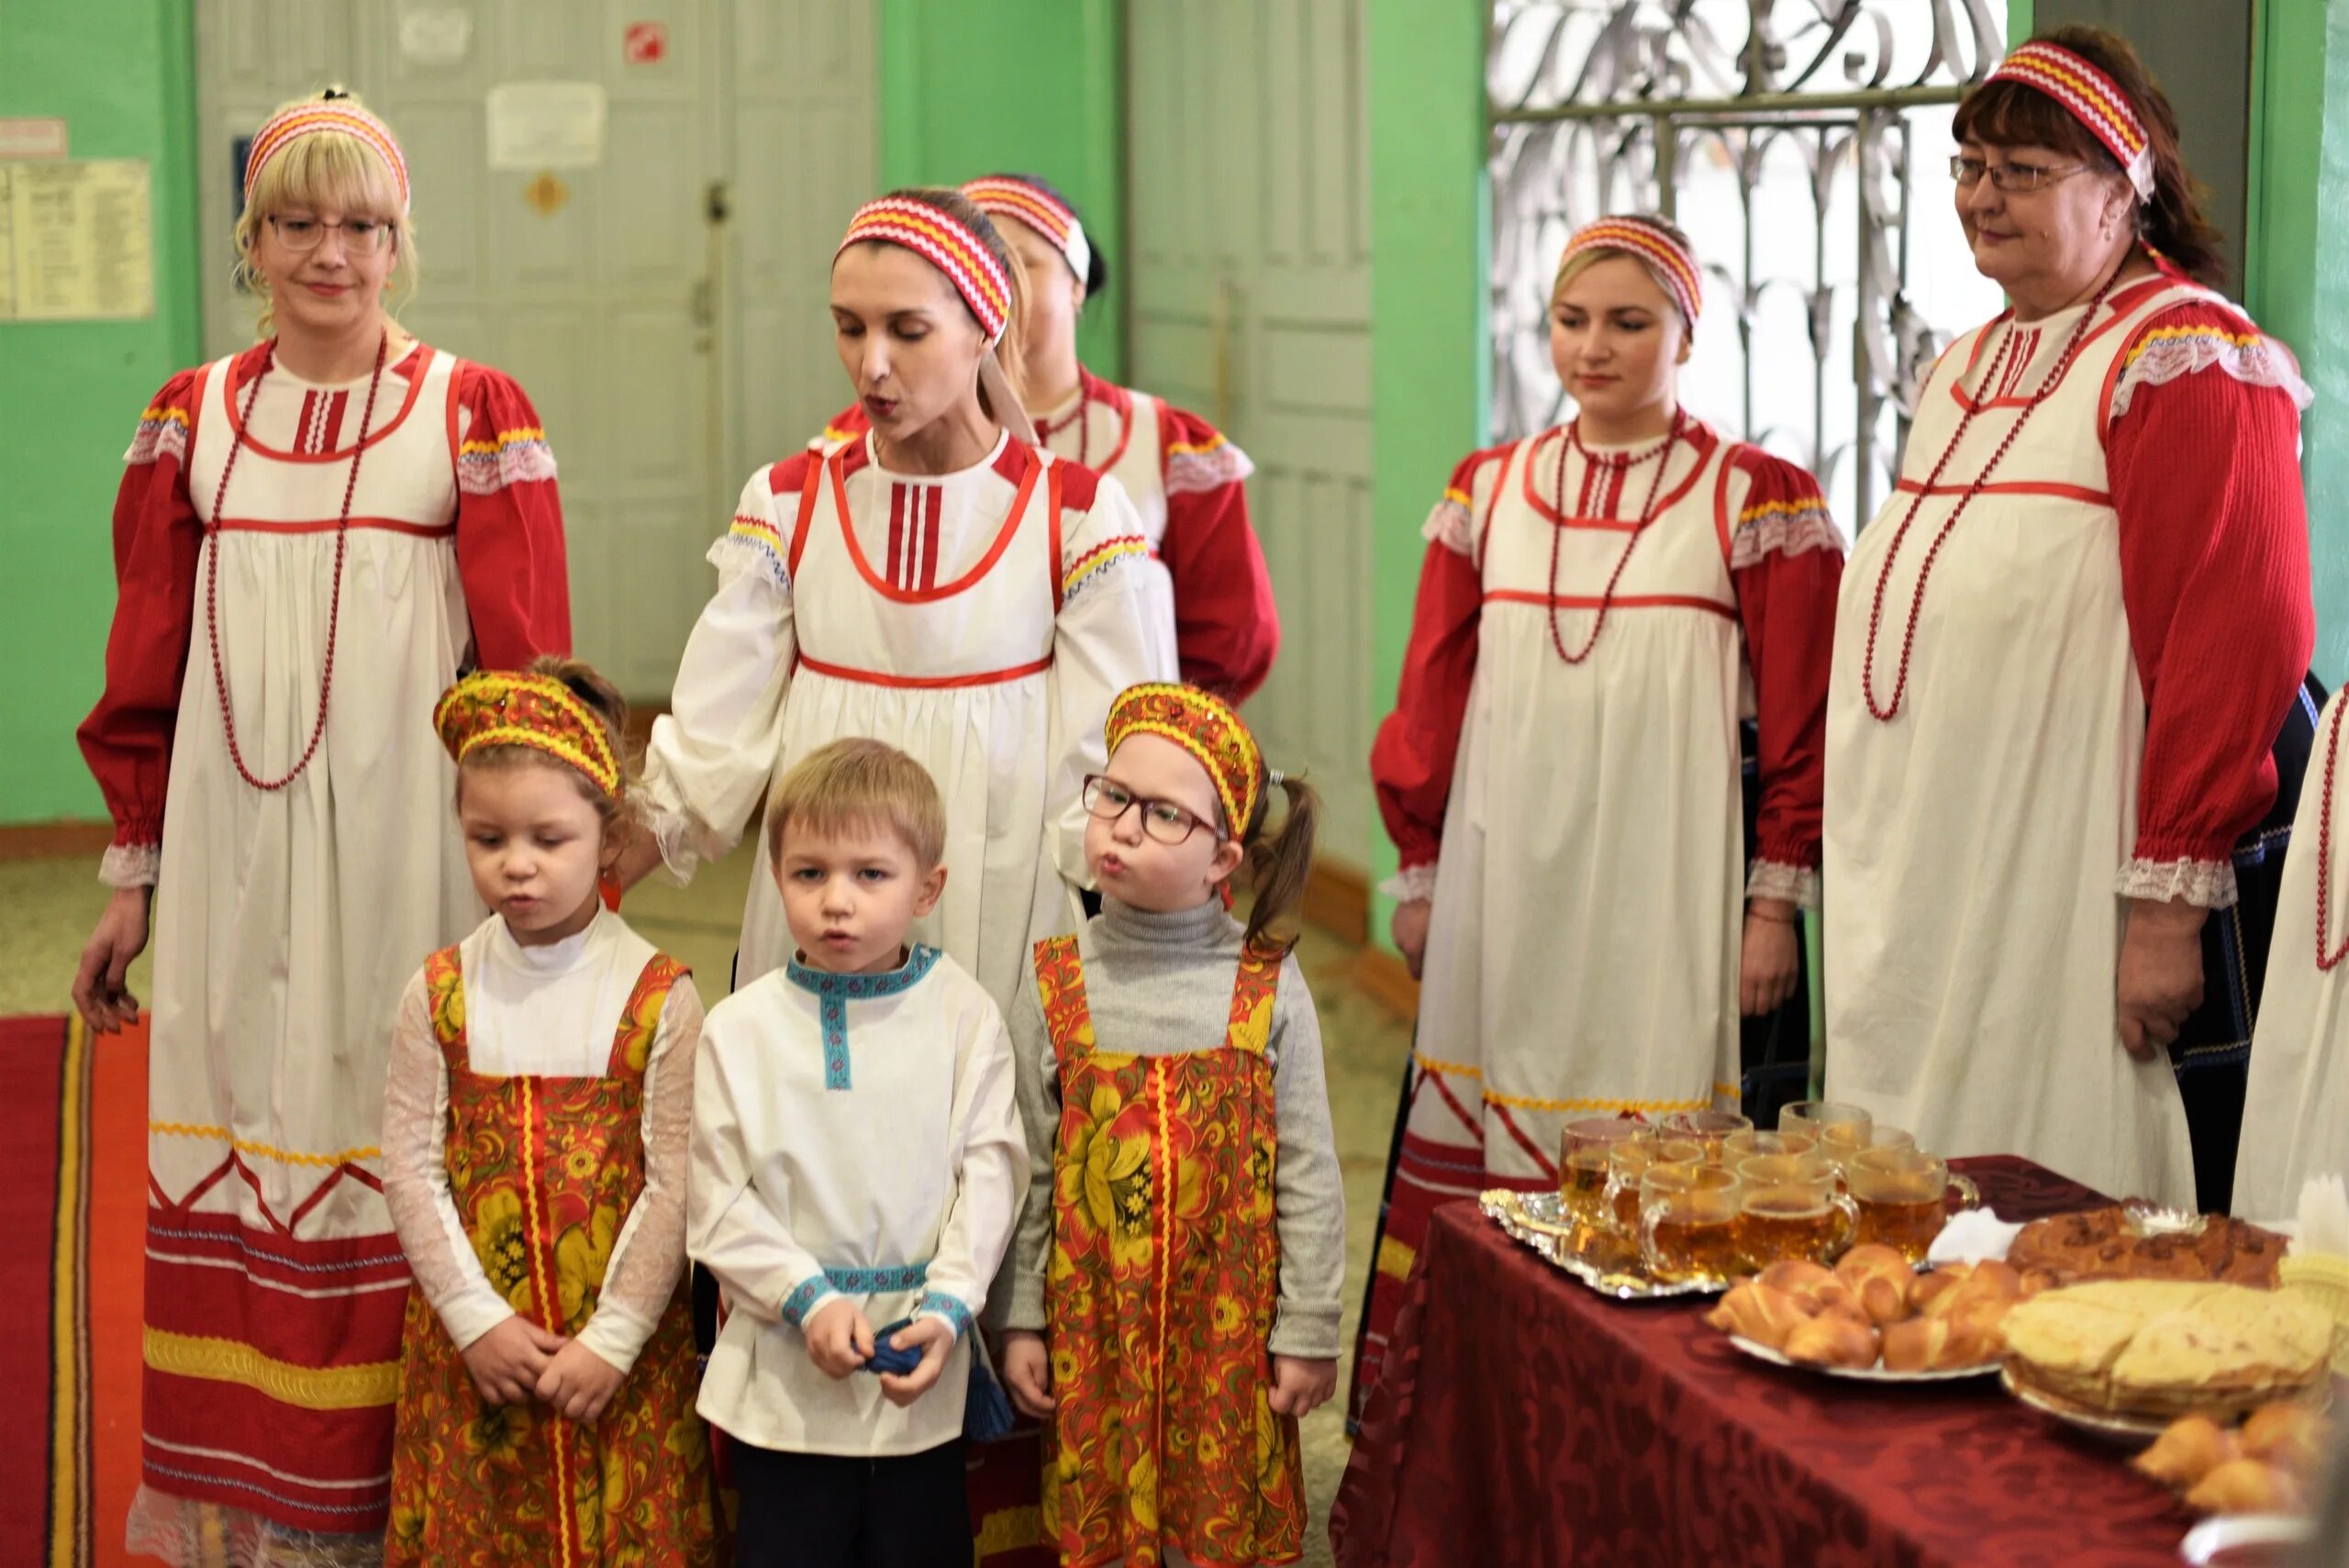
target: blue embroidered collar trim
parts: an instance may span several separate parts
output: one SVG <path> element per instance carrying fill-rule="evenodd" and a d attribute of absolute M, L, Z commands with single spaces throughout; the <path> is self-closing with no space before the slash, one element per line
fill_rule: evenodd
<path fill-rule="evenodd" d="M 846 1090 L 852 1087 L 847 1033 L 847 1002 L 889 997 L 910 990 L 928 975 L 941 955 L 938 950 L 921 943 L 911 946 L 906 962 L 896 969 L 882 973 L 841 974 L 816 970 L 802 964 L 796 956 L 786 962 L 786 979 L 794 985 L 819 998 L 827 1090 Z"/>

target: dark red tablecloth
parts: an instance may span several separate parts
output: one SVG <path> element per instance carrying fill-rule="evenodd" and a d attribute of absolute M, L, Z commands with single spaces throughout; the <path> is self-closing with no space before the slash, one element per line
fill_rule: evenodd
<path fill-rule="evenodd" d="M 2053 1426 L 2003 1395 L 1995 1379 L 1876 1389 L 1752 1362 L 1700 1320 L 1709 1304 L 1622 1304 L 1600 1297 L 1512 1241 L 1469 1203 L 1438 1212 L 1408 1287 L 1381 1384 L 1373 1396 L 1330 1519 L 1339 1568 L 1773 1565 L 1816 1568 L 1994 1564 L 2000 1568 L 2108 1568 L 2176 1563 L 2176 1544 L 2191 1522 L 2165 1491 L 2127 1469 L 2121 1452 Z M 2099 1205 L 2100 1195 L 2018 1158 L 1995 1156 L 1959 1162 L 2001 1217 L 2024 1219 Z"/>

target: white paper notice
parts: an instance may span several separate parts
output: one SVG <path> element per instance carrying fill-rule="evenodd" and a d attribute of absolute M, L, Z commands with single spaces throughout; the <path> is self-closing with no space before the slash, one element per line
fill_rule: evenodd
<path fill-rule="evenodd" d="M 454 6 L 420 6 L 404 11 L 399 17 L 399 39 L 402 54 L 408 61 L 418 64 L 447 65 L 463 62 L 469 52 L 473 22 L 470 11 Z"/>
<path fill-rule="evenodd" d="M 607 93 L 602 83 L 588 82 L 511 82 L 495 86 L 486 95 L 487 157 L 492 170 L 521 172 L 596 167 L 603 161 L 607 113 Z"/>
<path fill-rule="evenodd" d="M 149 165 L 142 160 L 0 162 L 0 317 L 22 321 L 148 317 L 155 313 Z"/>

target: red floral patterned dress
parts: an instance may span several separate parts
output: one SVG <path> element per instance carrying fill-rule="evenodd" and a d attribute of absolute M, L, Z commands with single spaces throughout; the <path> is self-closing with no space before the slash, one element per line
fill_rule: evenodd
<path fill-rule="evenodd" d="M 1225 1040 L 1201 1051 L 1146 1057 L 1097 1051 L 1075 939 L 1060 937 L 1037 947 L 1038 986 L 1058 1069 L 1063 1107 L 1054 1159 L 1054 1233 L 1047 1292 L 1048 1332 L 1057 1404 L 1044 1474 L 1044 1531 L 1072 1568 L 1116 1561 L 1148 1568 L 1175 1547 L 1201 1568 L 1296 1561 L 1301 1554 L 1307 1516 L 1296 1419 L 1271 1414 L 1268 1340 L 1278 1296 L 1279 1254 L 1273 1189 L 1277 1150 L 1274 1075 L 1265 1052 L 1282 957 L 1252 949 L 1240 962 Z"/>
<path fill-rule="evenodd" d="M 685 1280 L 610 1405 L 594 1425 L 569 1422 L 536 1402 L 486 1407 L 423 1293 L 412 1291 L 406 1313 L 386 1562 L 505 1568 L 510 1564 L 707 1564 L 716 1561 L 716 1526 L 706 1429 L 695 1412 L 696 1362 Z M 459 950 L 451 947 L 428 960 L 426 975 L 434 1030 L 449 1066 L 450 1119 L 447 1162 L 453 1199 L 490 1280 L 519 1315 L 555 1333 L 575 1334 L 596 1309 L 610 1252 L 645 1181 L 640 1116 L 645 1072 L 668 994 L 685 969 L 663 955 L 648 962 L 623 1012 L 607 1073 L 600 1078 L 476 1075 L 469 1066 Z"/>

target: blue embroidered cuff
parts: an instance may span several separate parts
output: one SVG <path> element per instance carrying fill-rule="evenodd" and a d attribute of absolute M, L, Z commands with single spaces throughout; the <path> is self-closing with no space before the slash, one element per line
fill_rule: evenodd
<path fill-rule="evenodd" d="M 780 1306 L 779 1315 L 783 1322 L 796 1328 L 803 1327 L 807 1318 L 820 1303 L 840 1293 L 833 1288 L 826 1274 L 818 1273 L 803 1281 L 785 1296 Z"/>
<path fill-rule="evenodd" d="M 960 1298 L 941 1292 L 928 1292 L 919 1300 L 912 1316 L 917 1318 L 927 1316 L 938 1317 L 945 1319 L 954 1330 L 958 1338 L 966 1336 L 972 1328 L 973 1317 L 971 1310 Z"/>

